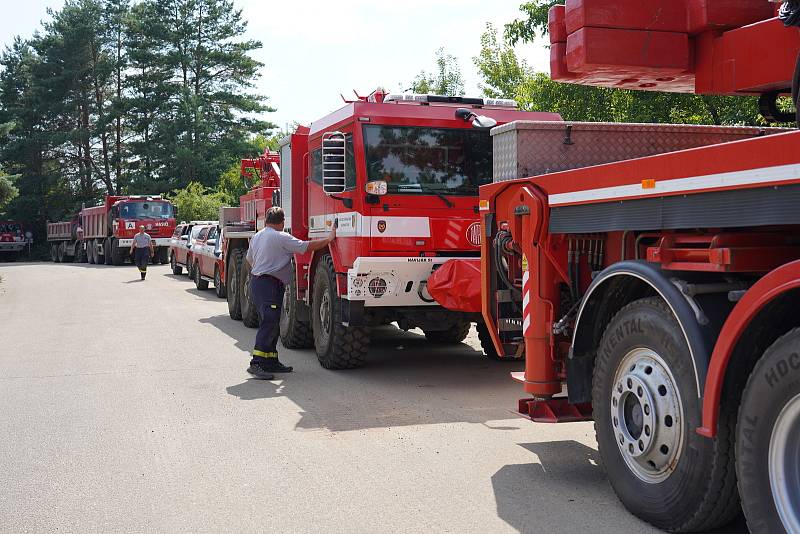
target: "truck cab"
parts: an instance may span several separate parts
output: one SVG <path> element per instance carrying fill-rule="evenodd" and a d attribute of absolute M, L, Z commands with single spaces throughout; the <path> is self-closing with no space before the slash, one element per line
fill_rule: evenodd
<path fill-rule="evenodd" d="M 32 234 L 25 232 L 23 225 L 15 221 L 0 221 L 0 260 L 12 261 L 16 259 L 30 242 L 32 242 Z"/>
<path fill-rule="evenodd" d="M 108 265 L 120 265 L 126 260 L 135 235 L 141 226 L 145 226 L 145 230 L 152 238 L 155 251 L 154 262 L 167 263 L 170 240 L 176 225 L 174 204 L 156 195 L 130 195 L 126 196 L 106 196 L 104 203 L 98 206 L 81 209 L 80 221 L 86 246 L 88 263 L 104 263 Z"/>
<path fill-rule="evenodd" d="M 322 239 L 336 226 L 338 239 L 325 251 L 295 256 L 296 276 L 286 293 L 281 333 L 284 345 L 297 347 L 313 343 L 323 366 L 333 368 L 353 367 L 363 364 L 370 326 L 396 322 L 402 329 L 421 328 L 430 340 L 455 343 L 464 340 L 474 317 L 442 308 L 427 291 L 427 280 L 431 273 L 450 258 L 480 257 L 481 236 L 478 215 L 478 187 L 492 181 L 492 143 L 488 128 L 515 120 L 561 121 L 558 114 L 519 111 L 510 100 L 422 95 L 391 95 L 379 91 L 352 103 L 282 140 L 280 150 L 280 203 L 286 214 L 286 229 L 299 239 Z"/>

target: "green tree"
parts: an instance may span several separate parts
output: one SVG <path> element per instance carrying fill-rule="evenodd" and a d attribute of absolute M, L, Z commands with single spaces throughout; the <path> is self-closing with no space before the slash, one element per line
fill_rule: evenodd
<path fill-rule="evenodd" d="M 258 114 L 272 110 L 261 96 L 250 93 L 262 64 L 250 57 L 250 52 L 261 47 L 261 42 L 239 39 L 248 25 L 231 0 L 147 0 L 151 5 L 153 21 L 142 28 L 142 38 L 157 52 L 149 63 L 171 73 L 167 87 L 156 86 L 155 91 L 165 91 L 170 95 L 158 111 L 151 143 L 158 145 L 158 157 L 154 162 L 158 176 L 163 179 L 168 178 L 181 187 L 195 180 L 208 186 L 213 186 L 231 162 L 247 152 L 249 135 L 268 132 L 274 125 L 258 118 Z"/>
<path fill-rule="evenodd" d="M 230 0 L 67 0 L 61 10 L 49 11 L 50 18 L 31 39 L 18 38 L 0 54 L 0 124 L 11 124 L 0 144 L 0 165 L 5 173 L 17 176 L 13 184 L 20 193 L 8 206 L 8 213 L 30 224 L 38 235 L 44 232 L 44 222 L 70 216 L 84 203 L 91 203 L 106 193 L 157 193 L 183 188 L 193 181 L 215 189 L 224 171 L 257 149 L 258 134 L 266 136 L 272 127 L 261 115 L 272 109 L 252 90 L 261 65 L 249 56 L 261 43 L 242 38 L 247 25 Z"/>
<path fill-rule="evenodd" d="M 227 204 L 228 198 L 224 193 L 210 190 L 199 183 L 195 182 L 191 182 L 184 188 L 175 190 L 168 197 L 175 205 L 177 209 L 179 217 L 183 220 L 214 220 L 218 218 L 219 214 L 219 208 Z"/>
<path fill-rule="evenodd" d="M 464 94 L 464 80 L 456 57 L 445 53 L 444 48 L 439 48 L 436 53 L 436 72 L 430 73 L 423 70 L 416 77 L 411 85 L 410 90 L 415 93 L 425 94 L 448 95 L 454 96 Z"/>
<path fill-rule="evenodd" d="M 12 178 L 0 172 L 0 213 L 3 213 L 4 208 L 8 205 L 9 202 L 18 196 L 18 189 L 13 185 Z"/>

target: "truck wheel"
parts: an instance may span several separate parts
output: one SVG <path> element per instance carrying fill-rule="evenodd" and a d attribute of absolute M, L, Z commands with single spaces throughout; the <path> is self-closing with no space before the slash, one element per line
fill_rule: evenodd
<path fill-rule="evenodd" d="M 169 259 L 168 250 L 165 246 L 157 249 L 156 254 L 159 263 L 162 265 L 169 263 Z"/>
<path fill-rule="evenodd" d="M 485 356 L 490 359 L 497 361 L 519 361 L 524 359 L 524 357 L 509 356 L 501 357 L 497 352 L 495 348 L 487 326 L 482 321 L 477 323 L 476 328 L 481 347 Z"/>
<path fill-rule="evenodd" d="M 110 238 L 111 248 L 110 250 L 112 263 L 113 265 L 118 266 L 123 264 L 125 260 L 125 249 L 119 246 L 119 241 L 115 238 Z"/>
<path fill-rule="evenodd" d="M 218 298 L 226 298 L 226 286 L 222 282 L 220 271 L 218 266 L 215 266 L 214 281 L 215 293 Z"/>
<path fill-rule="evenodd" d="M 314 342 L 319 363 L 326 369 L 346 369 L 359 367 L 364 365 L 369 342 L 369 330 L 364 327 L 343 326 L 341 319 L 340 299 L 337 294 L 333 261 L 329 255 L 324 255 L 317 266 L 314 280 L 312 306 L 312 321 Z"/>
<path fill-rule="evenodd" d="M 613 489 L 627 509 L 637 516 L 664 530 L 678 532 L 710 529 L 728 523 L 738 512 L 738 507 L 730 432 L 722 431 L 715 441 L 702 437 L 695 432 L 701 421 L 701 401 L 698 397 L 692 358 L 681 328 L 668 306 L 660 298 L 646 298 L 633 302 L 622 308 L 608 324 L 597 351 L 592 390 L 593 415 L 599 451 Z"/>
<path fill-rule="evenodd" d="M 294 277 L 286 287 L 283 300 L 283 308 L 280 320 L 280 336 L 283 346 L 290 349 L 304 349 L 314 347 L 314 340 L 311 323 L 307 321 L 301 321 L 298 317 L 298 310 L 299 304 L 297 299 L 296 281 Z"/>
<path fill-rule="evenodd" d="M 240 297 L 242 319 L 245 326 L 252 328 L 257 328 L 260 324 L 260 318 L 259 313 L 251 294 L 251 275 L 249 269 L 243 266 L 239 279 L 241 284 L 240 291 Z"/>
<path fill-rule="evenodd" d="M 469 332 L 471 324 L 470 322 L 465 321 L 457 323 L 454 327 L 449 330 L 423 330 L 427 340 L 428 340 L 434 343 L 453 344 L 460 343 L 466 338 Z"/>
<path fill-rule="evenodd" d="M 209 285 L 208 281 L 203 279 L 202 278 L 201 270 L 200 269 L 199 264 L 195 263 L 194 272 L 195 274 L 194 279 L 195 285 L 198 290 L 207 290 Z"/>
<path fill-rule="evenodd" d="M 56 260 L 59 264 L 64 262 L 65 254 L 65 247 L 64 242 L 62 242 L 57 246 L 56 255 Z"/>
<path fill-rule="evenodd" d="M 87 262 L 90 264 L 95 264 L 94 248 L 94 244 L 93 240 L 88 240 L 86 246 L 86 252 Z"/>
<path fill-rule="evenodd" d="M 102 263 L 106 265 L 112 265 L 112 258 L 113 254 L 111 240 L 110 238 L 105 238 L 103 242 L 103 249 L 102 260 L 98 263 Z"/>
<path fill-rule="evenodd" d="M 181 275 L 182 273 L 182 266 L 178 265 L 174 254 L 170 254 L 170 264 L 172 272 L 175 275 Z"/>
<path fill-rule="evenodd" d="M 229 316 L 235 320 L 242 320 L 240 296 L 240 278 L 243 267 L 244 253 L 242 249 L 234 249 L 230 258 L 226 284 L 227 290 L 227 299 L 229 312 Z"/>
<path fill-rule="evenodd" d="M 57 247 L 55 244 L 51 244 L 50 249 L 50 251 L 51 261 L 55 263 L 57 262 Z"/>
<path fill-rule="evenodd" d="M 752 371 L 744 390 L 738 416 L 736 448 L 736 460 L 738 480 L 743 509 L 750 532 L 757 533 L 800 532 L 800 455 L 798 448 L 800 441 L 800 329 L 794 329 L 771 345 Z"/>

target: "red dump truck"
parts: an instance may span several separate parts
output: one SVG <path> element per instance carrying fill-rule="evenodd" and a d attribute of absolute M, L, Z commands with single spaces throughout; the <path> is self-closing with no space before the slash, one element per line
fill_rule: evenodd
<path fill-rule="evenodd" d="M 169 260 L 168 252 L 171 237 L 176 226 L 175 209 L 172 203 L 156 195 L 129 195 L 125 196 L 106 196 L 102 204 L 94 207 L 85 207 L 69 221 L 47 224 L 47 238 L 50 243 L 52 260 L 57 262 L 66 261 L 84 262 L 111 265 L 122 265 L 129 257 L 129 250 L 139 226 L 144 225 L 148 234 L 153 238 L 156 253 L 152 261 L 166 264 Z"/>
<path fill-rule="evenodd" d="M 518 123 L 493 130 L 495 183 L 481 187 L 481 311 L 499 355 L 525 355 L 524 371 L 513 374 L 529 396 L 519 401 L 519 413 L 541 423 L 593 420 L 599 451 L 613 489 L 631 512 L 658 527 L 675 533 L 722 527 L 743 509 L 750 530 L 761 533 L 800 532 L 800 212 L 800 131 L 689 129 L 708 137 L 693 148 L 679 146 L 688 134 L 685 127 L 655 126 L 566 124 L 556 136 L 548 134 L 548 125 Z M 569 0 L 551 11 L 552 77 L 563 81 L 593 85 L 707 93 L 760 95 L 765 115 L 800 119 L 777 98 L 784 94 L 797 102 L 800 82 L 800 32 L 773 17 L 777 5 L 764 1 L 665 0 L 642 3 L 624 0 Z M 458 270 L 456 260 L 433 276 L 428 286 L 440 302 L 454 297 L 446 273 Z M 647 137 L 656 153 L 641 153 Z M 741 136 L 725 143 L 719 134 Z"/>

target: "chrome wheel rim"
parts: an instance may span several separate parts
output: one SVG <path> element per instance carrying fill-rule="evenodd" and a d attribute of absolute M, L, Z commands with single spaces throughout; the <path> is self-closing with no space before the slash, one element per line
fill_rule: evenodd
<path fill-rule="evenodd" d="M 330 306 L 331 305 L 330 298 L 327 291 L 325 291 L 322 296 L 320 304 L 319 314 L 320 318 L 320 323 L 322 330 L 326 337 L 330 332 L 330 317 L 331 313 Z"/>
<path fill-rule="evenodd" d="M 662 482 L 674 471 L 681 454 L 684 435 L 682 402 L 674 378 L 666 362 L 652 349 L 641 347 L 632 350 L 624 356 L 617 369 L 612 387 L 610 403 L 611 419 L 616 444 L 622 457 L 629 468 L 640 480 L 652 484 Z"/>
<path fill-rule="evenodd" d="M 800 393 L 785 405 L 779 414 L 774 424 L 770 440 L 768 468 L 771 489 L 776 509 L 783 526 L 787 532 L 800 532 Z"/>

